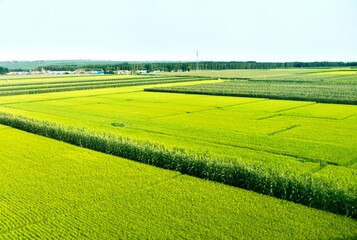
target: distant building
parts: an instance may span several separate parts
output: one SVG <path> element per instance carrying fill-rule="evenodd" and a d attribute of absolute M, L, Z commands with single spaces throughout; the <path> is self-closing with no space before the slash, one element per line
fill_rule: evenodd
<path fill-rule="evenodd" d="M 131 74 L 132 72 L 133 71 L 125 70 L 118 70 L 113 72 L 116 74 Z"/>
<path fill-rule="evenodd" d="M 78 69 L 74 71 L 74 73 L 79 74 L 85 74 L 86 73 L 84 69 Z"/>
<path fill-rule="evenodd" d="M 25 72 L 10 72 L 7 74 L 12 75 L 23 75 L 27 73 Z"/>
<path fill-rule="evenodd" d="M 97 74 L 98 75 L 104 74 L 104 71 L 89 71 L 91 72 L 87 72 L 87 73 L 95 75 Z"/>

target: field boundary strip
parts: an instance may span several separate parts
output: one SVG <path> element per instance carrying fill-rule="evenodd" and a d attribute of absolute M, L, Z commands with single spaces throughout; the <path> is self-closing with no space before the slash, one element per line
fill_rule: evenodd
<path fill-rule="evenodd" d="M 281 114 L 274 114 L 272 115 L 259 118 L 255 119 L 258 120 L 263 120 L 272 118 L 283 115 Z"/>
<path fill-rule="evenodd" d="M 310 116 L 299 115 L 297 114 L 298 115 L 290 114 L 282 114 L 285 116 L 295 117 L 306 118 L 320 119 L 331 120 L 337 121 L 344 120 L 339 118 L 326 117 Z"/>
<path fill-rule="evenodd" d="M 354 116 L 357 115 L 357 113 L 350 115 L 340 119 L 338 120 L 344 120 Z"/>
<path fill-rule="evenodd" d="M 270 101 L 267 99 L 263 99 L 265 100 L 260 100 L 248 102 L 234 104 L 224 105 L 226 106 L 221 106 L 209 107 L 204 109 L 191 111 L 184 112 L 171 114 L 169 115 L 164 115 L 156 117 L 148 118 L 151 119 L 156 119 L 168 117 L 180 115 L 195 113 L 209 111 L 211 110 L 222 109 L 237 106 L 245 105 L 259 102 Z"/>
<path fill-rule="evenodd" d="M 208 108 L 197 110 L 182 112 L 170 114 L 168 115 L 163 115 L 155 117 L 148 118 L 150 119 L 154 119 L 165 118 L 175 116 L 189 114 L 203 112 L 213 110 L 218 108 L 216 107 L 210 107 Z"/>
<path fill-rule="evenodd" d="M 295 128 L 302 126 L 300 125 L 294 125 L 287 127 L 288 128 L 283 129 L 273 132 L 266 134 L 270 136 L 271 136 L 279 133 L 288 131 Z"/>
<path fill-rule="evenodd" d="M 276 113 L 280 113 L 282 112 L 291 110 L 296 109 L 303 108 L 308 106 L 315 105 L 318 103 L 314 102 L 312 103 L 311 103 L 304 105 L 293 107 L 289 108 L 276 111 L 274 112 Z"/>
<path fill-rule="evenodd" d="M 44 122 L 19 116 L 15 116 L 5 113 L 0 113 L 0 124 L 5 125 L 32 133 L 69 143 L 78 146 L 121 157 L 166 169 L 177 171 L 181 173 L 238 187 L 286 200 L 342 215 L 357 219 L 357 198 L 355 193 L 350 193 L 346 190 L 335 186 L 311 176 L 301 176 L 297 177 L 271 169 L 263 169 L 256 165 L 239 162 L 227 162 L 197 154 L 193 155 L 185 153 L 183 150 L 167 149 L 163 146 L 159 146 L 148 142 L 141 142 L 119 137 L 97 133 L 90 133 L 82 129 L 65 128 L 49 122 Z"/>
<path fill-rule="evenodd" d="M 341 118 L 324 117 L 310 116 L 299 115 L 289 114 L 283 113 L 285 114 L 274 114 L 272 115 L 259 118 L 255 119 L 258 120 L 263 120 L 272 118 L 282 116 L 296 117 L 303 118 L 307 118 L 320 119 L 329 120 L 338 121 L 347 119 L 347 118 L 355 116 L 356 114 L 351 115 L 347 117 Z"/>
<path fill-rule="evenodd" d="M 324 168 L 328 166 L 328 164 L 320 163 L 320 166 L 316 167 L 316 168 L 311 170 L 311 171 L 304 174 L 305 176 L 310 175 L 311 175 L 318 172 Z"/>
<path fill-rule="evenodd" d="M 208 143 L 212 143 L 218 145 L 231 147 L 236 148 L 252 150 L 258 152 L 268 153 L 280 156 L 284 156 L 293 158 L 296 160 L 294 161 L 303 162 L 322 163 L 330 165 L 339 166 L 338 164 L 334 162 L 330 162 L 322 160 L 315 159 L 303 157 L 298 156 L 290 154 L 286 154 L 273 151 L 272 150 L 260 149 L 248 146 L 243 146 L 225 143 L 218 142 L 216 141 L 204 140 L 196 138 L 191 137 L 191 139 L 193 139 L 197 141 Z M 145 129 L 135 128 L 131 126 L 128 126 L 129 129 L 145 132 L 153 133 L 168 136 L 182 138 L 184 139 L 185 137 L 177 135 L 169 134 L 157 131 L 154 131 Z M 241 131 L 235 131 L 233 132 L 237 132 L 241 133 Z"/>
<path fill-rule="evenodd" d="M 356 162 L 357 164 L 357 158 L 355 159 L 354 159 L 347 163 L 342 166 L 348 167 L 354 165 Z"/>

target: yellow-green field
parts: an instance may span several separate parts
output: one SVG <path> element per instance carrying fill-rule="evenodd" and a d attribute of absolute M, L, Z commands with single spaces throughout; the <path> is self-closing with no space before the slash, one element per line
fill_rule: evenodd
<path fill-rule="evenodd" d="M 249 162 L 259 163 L 263 166 L 279 168 L 283 171 L 288 171 L 292 174 L 304 174 L 315 172 L 321 163 L 334 164 L 348 168 L 355 163 L 357 156 L 357 142 L 356 121 L 357 107 L 349 105 L 321 104 L 310 102 L 301 102 L 263 99 L 161 93 L 143 92 L 141 87 L 129 87 L 125 88 L 81 91 L 79 97 L 77 92 L 70 92 L 12 97 L 7 97 L 6 103 L 1 103 L 0 110 L 2 111 L 77 127 L 85 126 L 88 130 L 105 131 L 139 140 L 154 142 L 169 148 L 183 148 L 187 151 L 202 153 L 221 158 L 232 158 Z M 114 127 L 112 123 L 122 123 L 125 127 Z"/>
<path fill-rule="evenodd" d="M 66 238 L 79 237 L 101 238 L 121 236 L 125 238 L 208 238 L 325 239 L 341 238 L 357 236 L 355 220 L 336 215 L 220 184 L 184 176 L 178 173 L 147 166 L 104 154 L 98 153 L 5 127 L 0 127 L 4 164 L 0 177 L 6 181 L 16 175 L 23 176 L 14 183 L 9 182 L 0 195 L 9 210 L 3 219 L 9 219 L 3 225 L 3 236 L 28 237 L 40 228 L 45 230 L 38 233 L 39 238 L 58 228 L 57 236 Z M 166 149 L 182 149 L 186 152 L 201 155 L 224 162 L 240 162 L 298 177 L 308 176 L 345 191 L 350 196 L 355 198 L 357 191 L 357 105 L 315 103 L 311 101 L 293 101 L 256 98 L 154 92 L 145 92 L 144 88 L 205 83 L 220 83 L 226 80 L 214 80 L 216 72 L 202 72 L 197 74 L 206 77 L 195 81 L 195 76 L 182 77 L 182 81 L 167 81 L 164 77 L 172 75 L 149 76 L 141 86 L 132 86 L 19 95 L 0 97 L 0 112 L 10 113 L 77 128 L 85 127 L 86 131 L 104 132 L 142 142 L 148 142 L 162 146 Z M 265 78 L 276 81 L 294 80 L 319 81 L 320 75 L 312 76 L 312 72 L 320 73 L 326 70 L 303 69 L 296 70 L 247 70 L 220 72 L 220 76 L 261 80 Z M 44 79 L 9 80 L 24 83 L 52 83 L 58 79 Z M 71 83 L 91 80 L 86 77 L 69 77 L 61 80 Z M 339 75 L 342 82 L 355 82 L 351 75 Z M 34 198 L 36 191 L 43 192 L 48 198 Z M 9 201 L 12 191 L 10 186 L 16 186 L 16 192 Z M 22 200 L 16 200 L 18 195 L 27 191 Z M 11 207 L 20 211 L 19 215 L 10 216 L 15 212 Z M 108 81 L 108 77 L 104 76 L 97 81 Z M 327 76 L 326 81 L 338 81 Z M 26 209 L 30 209 L 29 216 L 25 217 Z M 150 86 L 151 81 L 158 81 Z"/>
<path fill-rule="evenodd" d="M 2 184 L 0 191 L 0 239 L 80 239 L 84 238 L 99 239 L 128 239 L 159 238 L 166 239 L 181 238 L 194 239 L 205 238 L 230 239 L 234 238 L 295 239 L 325 239 L 345 237 L 353 237 L 357 232 L 357 223 L 351 219 L 232 187 L 183 175 L 177 172 L 165 170 L 81 148 L 0 125 L 0 160 L 0 177 Z"/>
<path fill-rule="evenodd" d="M 347 71 L 349 70 L 343 71 L 343 70 L 341 71 L 329 71 L 327 72 L 313 73 L 310 74 L 333 74 L 340 75 L 357 74 L 357 71 Z"/>

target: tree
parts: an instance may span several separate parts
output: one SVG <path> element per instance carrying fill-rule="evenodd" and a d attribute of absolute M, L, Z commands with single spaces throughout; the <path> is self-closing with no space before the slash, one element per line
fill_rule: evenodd
<path fill-rule="evenodd" d="M 183 63 L 181 66 L 182 71 L 185 72 L 187 71 L 188 65 L 187 63 Z"/>
<path fill-rule="evenodd" d="M 173 70 L 174 70 L 174 68 L 172 64 L 167 64 L 166 67 L 167 71 L 170 72 Z"/>
<path fill-rule="evenodd" d="M 153 70 L 152 65 L 153 64 L 148 64 L 150 63 L 146 64 L 145 63 L 144 67 L 147 72 L 148 73 L 152 72 L 152 68 Z"/>
<path fill-rule="evenodd" d="M 5 74 L 9 72 L 9 69 L 8 68 L 0 67 L 0 75 Z"/>

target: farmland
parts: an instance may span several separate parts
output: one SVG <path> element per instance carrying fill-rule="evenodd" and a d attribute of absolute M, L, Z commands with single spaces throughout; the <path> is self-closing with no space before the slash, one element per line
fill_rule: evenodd
<path fill-rule="evenodd" d="M 183 175 L 177 172 L 165 170 L 81 148 L 0 125 L 1 163 L 0 177 L 3 184 L 0 190 L 1 201 L 0 238 L 117 238 L 126 239 L 155 238 L 213 238 L 228 239 L 236 237 L 274 239 L 280 238 L 299 239 L 325 239 L 345 237 L 353 237 L 356 233 L 357 223 L 351 219 L 258 194 L 237 188 L 228 186 Z"/>
<path fill-rule="evenodd" d="M 148 91 L 154 91 L 180 93 L 202 94 L 211 95 L 233 96 L 244 97 L 249 97 L 266 98 L 292 100 L 311 101 L 327 103 L 357 104 L 357 98 L 356 94 L 357 89 L 357 85 L 352 86 L 348 83 L 344 84 L 318 83 L 304 83 L 306 82 L 299 83 L 293 82 L 285 83 L 287 82 L 255 81 L 243 80 L 241 81 L 234 81 L 210 84 L 198 84 L 194 87 L 190 86 L 184 86 L 153 88 L 145 89 Z"/>
<path fill-rule="evenodd" d="M 277 99 L 309 101 L 313 101 L 323 103 L 357 104 L 357 91 L 356 70 L 311 72 L 300 72 L 299 74 L 289 75 L 279 74 L 283 70 L 263 70 L 264 74 L 259 77 L 245 74 L 243 78 L 238 79 L 230 76 L 229 81 L 218 83 L 212 83 L 198 84 L 194 86 L 176 86 L 170 87 L 148 88 L 147 91 L 200 94 L 226 96 L 251 97 Z M 214 72 L 210 74 L 217 75 Z"/>
<path fill-rule="evenodd" d="M 128 86 L 147 85 L 148 83 L 153 84 L 171 83 L 180 82 L 187 82 L 194 81 L 205 80 L 204 78 L 190 77 L 173 77 L 169 78 L 167 77 L 163 78 L 155 77 L 156 78 L 148 77 L 119 77 L 99 78 L 101 79 L 90 77 L 78 77 L 73 79 L 71 78 L 60 78 L 60 82 L 55 78 L 41 78 L 42 81 L 20 81 L 23 79 L 15 79 L 13 82 L 15 83 L 8 84 L 2 83 L 0 86 L 0 96 L 16 95 L 31 94 L 35 94 L 51 92 L 73 91 L 90 89 L 111 88 L 121 87 Z"/>
<path fill-rule="evenodd" d="M 180 88 L 189 91 L 205 84 L 211 92 L 213 86 L 217 89 L 224 89 L 225 84 L 244 84 L 260 86 L 263 91 L 270 83 L 283 85 L 292 84 L 302 84 L 308 90 L 311 83 L 318 85 L 321 81 L 330 86 L 342 86 L 352 92 L 346 91 L 346 96 L 335 94 L 334 99 L 353 99 L 356 76 L 337 69 L 303 70 L 252 70 L 188 73 L 153 76 L 91 76 L 69 77 L 16 78 L 1 82 L 0 91 L 10 95 L 0 97 L 0 112 L 36 119 L 56 124 L 57 129 L 71 127 L 93 139 L 89 134 L 125 139 L 135 147 L 138 154 L 143 147 L 153 149 L 151 156 L 158 161 L 159 155 L 177 156 L 190 156 L 201 161 L 204 171 L 194 168 L 184 171 L 182 165 L 166 164 L 174 167 L 165 167 L 195 176 L 222 182 L 293 201 L 299 201 L 274 191 L 283 184 L 295 179 L 300 184 L 300 179 L 321 183 L 325 190 L 340 194 L 339 200 L 350 199 L 355 204 L 357 188 L 357 108 L 352 101 L 348 105 L 316 103 L 316 99 L 299 99 L 305 101 L 291 101 L 253 97 L 220 96 L 200 94 L 187 94 L 144 91 L 153 88 L 167 89 Z M 175 196 L 185 198 L 178 201 L 183 209 L 188 197 L 201 189 L 203 195 L 215 197 L 214 189 L 221 191 L 223 201 L 236 201 L 220 205 L 232 207 L 242 202 L 257 202 L 253 196 L 263 197 L 269 206 L 275 205 L 269 201 L 283 202 L 273 198 L 250 192 L 244 200 L 236 200 L 242 189 L 181 175 L 177 172 L 159 170 L 177 177 L 160 185 L 160 189 L 153 189 L 152 201 L 167 201 Z M 241 166 L 251 174 L 257 169 L 263 173 L 258 180 L 266 179 L 269 174 L 278 176 L 272 183 L 276 188 L 259 189 L 246 182 L 240 185 L 229 182 L 233 175 L 223 177 L 222 169 L 228 172 L 231 167 Z M 138 199 L 130 205 L 118 199 L 107 199 L 105 207 L 116 211 L 126 211 L 142 216 L 133 208 L 142 201 L 146 202 L 148 209 L 140 209 L 141 214 L 148 211 L 154 222 L 166 217 L 153 213 L 156 205 L 143 197 L 132 195 L 129 199 Z M 266 220 L 256 223 L 248 224 L 257 229 L 248 237 L 295 238 L 291 230 L 283 230 L 278 234 L 273 230 L 263 233 L 258 229 L 271 229 L 264 224 L 274 220 Z M 351 236 L 348 229 L 354 229 L 355 220 L 348 220 L 345 236 L 340 233 L 331 233 L 339 227 L 333 227 L 322 236 L 318 229 L 311 238 L 329 238 Z M 217 224 L 229 228 L 229 224 L 240 226 L 234 217 L 237 213 L 235 208 L 223 210 L 234 214 L 221 219 L 231 219 L 226 223 Z M 85 209 L 75 221 L 82 226 L 86 225 L 82 218 L 97 218 Z M 168 193 L 168 198 L 159 198 L 171 186 L 179 186 L 187 192 L 183 195 L 178 194 L 178 189 Z M 202 237 L 203 226 L 211 226 L 212 223 L 196 224 L 192 236 Z M 52 218 L 58 224 L 70 223 L 73 212 L 61 215 L 61 220 Z M 196 199 L 199 205 L 195 209 L 204 212 L 203 205 L 216 206 L 213 200 L 206 199 L 204 203 Z M 301 202 L 306 205 L 350 216 L 355 215 L 324 208 L 311 202 Z M 148 156 L 137 159 L 129 155 L 120 156 L 150 164 L 155 161 Z M 7 149 L 15 149 L 7 159 L 18 159 L 17 153 L 18 145 L 10 146 L 4 143 Z M 27 134 L 33 138 L 39 138 L 42 145 L 49 141 L 51 146 L 59 143 L 51 139 Z M 221 238 L 242 234 L 243 228 L 236 230 L 232 229 Z M 197 214 L 169 208 L 167 217 L 177 211 L 188 216 Z M 287 221 L 284 217 L 290 210 L 280 209 L 281 222 Z M 18 135 L 14 133 L 5 135 L 5 131 L 14 131 L 20 135 L 19 131 L 4 127 L 2 136 Z M 89 156 L 81 159 L 84 168 L 88 158 L 88 164 L 94 163 Z M 39 159 L 56 158 L 58 150 L 51 150 L 52 156 Z M 125 160 L 136 166 L 144 166 L 151 169 L 157 168 Z M 284 202 L 293 208 L 305 208 L 294 203 Z M 82 169 L 72 171 L 73 176 L 81 176 Z M 245 206 L 247 214 L 256 213 L 251 207 Z M 299 220 L 307 226 L 301 228 L 308 232 L 308 220 Z M 162 174 L 158 172 L 147 177 L 157 179 Z M 74 154 L 67 162 L 78 163 Z M 306 208 L 324 214 L 340 218 L 333 214 Z M 136 236 L 140 238 L 145 235 L 142 228 Z M 321 216 L 332 226 L 335 221 Z M 186 218 L 183 217 L 181 229 L 185 229 Z M 97 153 L 107 158 L 120 159 L 101 153 Z M 87 150 L 71 146 L 84 154 Z M 98 190 L 97 197 L 107 198 Z M 113 229 L 113 223 L 108 223 L 108 229 Z M 163 229 L 151 236 L 165 236 L 159 234 Z M 116 151 L 101 150 L 97 151 L 111 153 Z M 311 96 L 315 97 L 319 94 L 312 91 Z M 299 239 L 308 238 L 304 233 Z M 86 146 L 83 140 L 78 146 Z M 58 161 L 66 156 L 60 154 Z M 312 197 L 318 199 L 316 191 Z M 216 80 L 218 73 L 222 80 Z M 118 176 L 110 176 L 112 181 Z M 19 152 L 22 157 L 28 154 Z M 141 175 L 148 170 L 143 168 Z M 138 219 L 131 224 L 140 223 Z M 36 162 L 37 167 L 44 165 Z M 211 176 L 220 172 L 218 177 Z M 58 137 L 62 141 L 71 141 Z M 155 163 L 159 167 L 166 165 Z M 122 176 L 122 185 L 126 178 Z M 117 217 L 113 212 L 113 220 Z M 51 170 L 43 169 L 44 173 Z M 116 204 L 109 206 L 111 201 Z M 15 139 L 7 141 L 14 143 Z M 41 93 L 41 89 L 48 91 Z M 4 120 L 6 115 L 1 115 Z"/>

